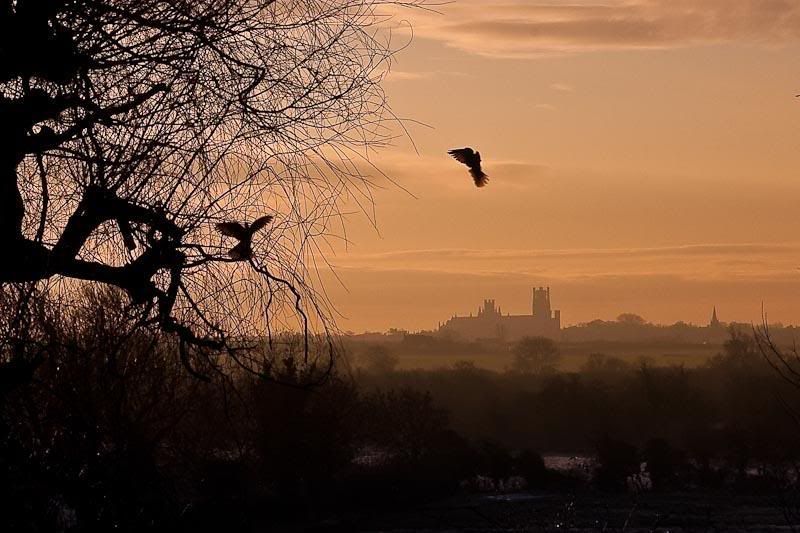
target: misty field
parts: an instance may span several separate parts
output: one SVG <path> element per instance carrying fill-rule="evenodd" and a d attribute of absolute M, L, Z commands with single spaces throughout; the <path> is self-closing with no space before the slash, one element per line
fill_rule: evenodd
<path fill-rule="evenodd" d="M 661 344 L 595 342 L 597 343 L 560 343 L 561 357 L 558 366 L 560 371 L 571 372 L 578 371 L 587 361 L 591 354 L 602 354 L 616 357 L 628 363 L 635 364 L 644 360 L 657 366 L 683 365 L 687 367 L 694 367 L 702 365 L 722 350 L 722 345 L 706 344 Z M 465 356 L 457 351 L 434 354 L 417 355 L 413 353 L 398 353 L 398 368 L 407 370 L 416 369 L 432 370 L 444 367 L 450 367 L 459 362 L 468 361 L 474 363 L 477 367 L 499 372 L 507 370 L 513 365 L 513 354 L 507 349 L 487 350 L 483 353 L 475 353 Z"/>

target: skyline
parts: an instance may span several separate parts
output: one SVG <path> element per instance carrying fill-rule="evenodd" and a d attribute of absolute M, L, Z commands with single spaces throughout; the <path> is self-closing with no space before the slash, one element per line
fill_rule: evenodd
<path fill-rule="evenodd" d="M 800 239 L 796 234 L 800 219 L 794 200 L 800 193 L 800 103 L 794 96 L 800 89 L 800 7 L 788 2 L 725 1 L 721 2 L 607 1 L 600 6 L 581 1 L 558 6 L 557 2 L 505 1 L 490 11 L 471 1 L 437 7 L 441 14 L 403 9 L 397 20 L 398 42 L 407 19 L 414 27 L 415 40 L 399 54 L 387 79 L 386 90 L 396 115 L 428 124 L 406 123 L 419 155 L 405 137 L 370 160 L 415 197 L 377 176 L 373 179 L 384 188 L 374 193 L 377 232 L 368 216 L 356 214 L 346 220 L 347 245 L 335 241 L 329 258 L 345 288 L 328 272 L 321 272 L 343 329 L 423 328 L 447 309 L 471 309 L 472 302 L 489 296 L 507 302 L 508 311 L 525 309 L 524 300 L 512 296 L 529 285 L 557 286 L 565 324 L 636 311 L 653 322 L 704 321 L 713 304 L 724 310 L 727 320 L 758 321 L 763 303 L 771 321 L 800 323 L 795 303 L 800 300 Z M 490 185 L 478 191 L 445 151 L 467 145 L 481 151 Z M 415 304 L 428 300 L 425 310 Z"/>
<path fill-rule="evenodd" d="M 487 295 L 481 299 L 474 302 L 472 307 L 459 309 L 439 319 L 438 323 L 418 328 L 407 328 L 397 325 L 381 329 L 356 331 L 350 330 L 345 331 L 347 335 L 366 333 L 387 333 L 391 331 L 402 331 L 416 333 L 436 332 L 450 320 L 478 317 L 487 302 L 493 303 L 501 316 L 522 317 L 532 316 L 531 311 L 530 293 L 526 308 L 519 305 L 520 296 L 512 298 L 514 304 L 512 309 L 504 302 L 491 295 Z M 678 324 L 684 324 L 695 327 L 705 327 L 710 325 L 716 316 L 718 322 L 724 326 L 735 324 L 751 324 L 758 327 L 762 322 L 744 321 L 731 319 L 725 315 L 725 310 L 718 305 L 712 305 L 708 310 L 705 317 L 695 321 L 681 318 L 670 322 L 663 322 L 651 320 L 632 310 L 621 310 L 616 314 L 601 316 L 579 321 L 561 321 L 561 329 L 585 325 L 595 321 L 613 322 L 618 320 L 621 315 L 633 315 L 640 316 L 647 325 L 668 327 Z M 784 327 L 800 327 L 799 323 L 786 323 L 773 319 L 767 312 L 769 324 Z M 553 300 L 553 307 L 561 305 L 556 294 Z M 703 314 L 702 310 L 691 313 L 699 316 Z M 563 315 L 560 307 L 558 313 L 559 321 Z M 553 287 L 543 287 L 548 290 Z M 530 287 L 534 289 L 539 287 Z"/>

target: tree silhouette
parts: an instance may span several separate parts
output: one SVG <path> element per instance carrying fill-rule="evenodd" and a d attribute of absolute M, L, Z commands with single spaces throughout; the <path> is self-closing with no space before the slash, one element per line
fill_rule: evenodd
<path fill-rule="evenodd" d="M 6 298 L 18 298 L 21 310 L 29 306 L 34 291 L 63 297 L 83 282 L 108 284 L 123 289 L 138 312 L 139 323 L 177 335 L 188 368 L 211 351 L 225 350 L 237 364 L 253 370 L 258 364 L 236 350 L 245 342 L 281 330 L 303 331 L 306 355 L 309 351 L 309 331 L 330 331 L 329 307 L 309 280 L 318 254 L 318 238 L 330 235 L 340 218 L 341 199 L 347 195 L 370 201 L 369 181 L 358 171 L 358 159 L 390 138 L 387 122 L 393 118 L 379 83 L 393 56 L 390 34 L 380 29 L 384 0 L 174 0 L 1 0 L 0 5 L 0 201 L 0 282 Z M 231 244 L 214 230 L 215 224 L 233 221 L 248 223 L 268 214 L 276 220 L 252 238 L 253 255 L 244 263 L 227 256 Z"/>
<path fill-rule="evenodd" d="M 621 313 L 617 318 L 617 322 L 624 324 L 631 325 L 644 325 L 648 322 L 644 318 L 637 314 L 633 313 Z"/>
<path fill-rule="evenodd" d="M 512 370 L 525 374 L 540 374 L 553 371 L 558 363 L 560 356 L 560 351 L 557 344 L 551 339 L 544 337 L 525 337 L 519 341 L 513 346 L 512 351 L 514 357 L 512 365 Z"/>

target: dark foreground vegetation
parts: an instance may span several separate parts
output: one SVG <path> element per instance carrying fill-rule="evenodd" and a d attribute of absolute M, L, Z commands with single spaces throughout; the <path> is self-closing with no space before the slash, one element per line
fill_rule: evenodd
<path fill-rule="evenodd" d="M 378 355 L 367 370 L 344 371 L 344 363 L 319 386 L 306 387 L 316 369 L 302 365 L 302 349 L 288 337 L 265 352 L 263 376 L 237 372 L 210 373 L 206 382 L 188 373 L 169 338 L 151 329 L 131 326 L 124 295 L 106 289 L 88 291 L 70 310 L 43 314 L 27 326 L 48 349 L 15 370 L 29 373 L 23 384 L 0 391 L 0 465 L 4 531 L 255 531 L 316 525 L 347 519 L 353 529 L 375 522 L 375 513 L 399 512 L 454 498 L 472 509 L 486 504 L 485 495 L 524 492 L 551 495 L 530 504 L 495 502 L 519 513 L 542 509 L 537 515 L 583 521 L 587 512 L 613 497 L 627 510 L 633 494 L 764 494 L 779 512 L 790 515 L 800 456 L 797 425 L 792 420 L 794 390 L 770 369 L 752 337 L 734 330 L 722 353 L 702 368 L 653 368 L 595 355 L 580 373 L 562 374 L 547 364 L 554 354 L 502 374 L 478 369 L 468 362 L 437 371 L 396 371 Z M 573 471 L 546 469 L 543 453 L 583 456 Z M 575 501 L 587 502 L 584 511 L 570 511 Z"/>
<path fill-rule="evenodd" d="M 578 372 L 558 372 L 557 361 L 548 350 L 534 351 L 528 359 L 517 357 L 509 370 L 501 373 L 480 369 L 467 360 L 436 371 L 408 370 L 384 371 L 392 354 L 373 353 L 357 377 L 363 389 L 411 389 L 429 392 L 438 406 L 448 411 L 453 429 L 472 439 L 493 439 L 509 449 L 532 449 L 542 452 L 590 454 L 610 448 L 629 449 L 630 464 L 636 464 L 646 450 L 663 449 L 663 453 L 694 465 L 694 474 L 706 478 L 744 476 L 748 469 L 781 465 L 794 459 L 800 433 L 792 418 L 795 388 L 781 379 L 766 360 L 751 331 L 733 329 L 720 354 L 695 369 L 678 366 L 654 366 L 646 359 L 633 363 L 602 354 L 592 354 Z M 724 471 L 714 474 L 715 467 L 724 465 Z M 518 349 L 530 341 L 519 342 Z"/>

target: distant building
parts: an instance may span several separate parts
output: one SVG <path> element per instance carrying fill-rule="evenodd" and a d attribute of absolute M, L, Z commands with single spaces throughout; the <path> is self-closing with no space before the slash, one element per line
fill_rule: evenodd
<path fill-rule="evenodd" d="M 484 300 L 483 306 L 478 309 L 477 314 L 464 317 L 455 316 L 439 327 L 438 334 L 465 340 L 490 339 L 498 339 L 511 341 L 530 336 L 542 336 L 559 340 L 561 327 L 559 310 L 551 311 L 550 288 L 533 288 L 532 303 L 532 311 L 530 315 L 503 315 L 493 299 Z"/>
<path fill-rule="evenodd" d="M 715 305 L 712 312 L 712 316 L 708 327 L 710 328 L 719 329 L 724 327 L 724 325 L 719 321 L 717 315 L 716 308 Z"/>

